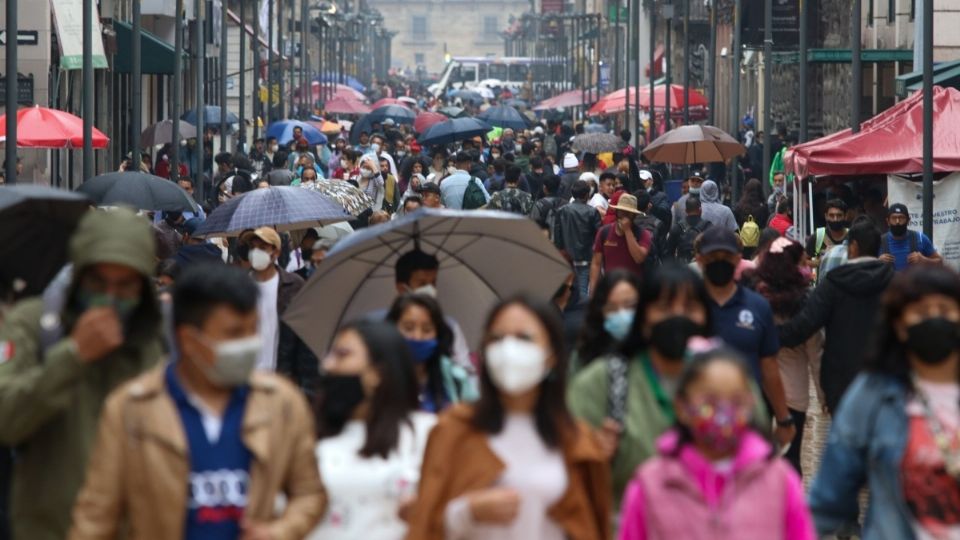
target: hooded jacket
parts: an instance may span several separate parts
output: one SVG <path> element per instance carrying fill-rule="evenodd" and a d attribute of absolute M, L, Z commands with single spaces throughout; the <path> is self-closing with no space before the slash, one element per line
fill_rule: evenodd
<path fill-rule="evenodd" d="M 801 344 L 821 328 L 826 330 L 820 380 L 828 409 L 835 412 L 842 396 L 863 366 L 865 346 L 864 336 L 871 336 L 878 315 L 881 296 L 894 276 L 893 266 L 872 257 L 861 257 L 833 270 L 821 281 L 802 310 L 788 323 L 780 327 L 780 342 L 783 347 L 793 347 Z"/>
<path fill-rule="evenodd" d="M 71 507 L 82 484 L 88 456 L 95 436 L 101 408 L 108 394 L 118 386 L 154 365 L 162 358 L 161 317 L 152 282 L 155 246 L 148 221 L 124 209 L 110 212 L 92 211 L 82 218 L 70 242 L 69 254 L 73 264 L 72 277 L 62 282 L 55 280 L 41 298 L 25 299 L 12 309 L 0 331 L 0 350 L 7 350 L 0 360 L 0 444 L 15 446 L 16 460 L 13 474 L 11 520 L 14 537 L 33 540 L 61 540 L 69 528 Z M 76 300 L 80 277 L 87 268 L 98 263 L 112 263 L 131 267 L 143 276 L 141 300 L 125 327 L 125 341 L 119 348 L 99 360 L 86 364 L 80 361 L 70 334 L 82 311 Z M 58 297 L 64 300 L 55 304 L 49 299 Z"/>
<path fill-rule="evenodd" d="M 738 231 L 738 226 L 735 217 L 731 209 L 720 202 L 720 193 L 717 184 L 711 180 L 707 180 L 701 185 L 700 195 L 702 206 L 702 218 L 707 221 L 711 222 L 712 226 L 719 226 L 732 231 Z"/>

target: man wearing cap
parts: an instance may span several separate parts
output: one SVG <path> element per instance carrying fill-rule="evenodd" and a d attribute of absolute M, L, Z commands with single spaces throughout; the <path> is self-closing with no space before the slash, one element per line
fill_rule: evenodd
<path fill-rule="evenodd" d="M 882 236 L 880 252 L 880 260 L 893 265 L 897 272 L 906 270 L 909 266 L 919 264 L 942 264 L 943 260 L 941 255 L 937 252 L 929 238 L 921 232 L 909 230 L 910 216 L 908 208 L 903 203 L 897 203 L 890 206 L 887 218 L 889 231 Z"/>
<path fill-rule="evenodd" d="M 610 206 L 616 211 L 616 222 L 600 227 L 594 242 L 590 273 L 589 290 L 593 291 L 602 274 L 606 274 L 618 269 L 628 270 L 638 276 L 643 276 L 643 264 L 652 245 L 652 236 L 650 232 L 636 225 L 634 221 L 641 213 L 637 206 L 637 199 L 632 195 L 623 193 L 617 205 Z"/>
<path fill-rule="evenodd" d="M 736 233 L 724 227 L 711 226 L 702 233 L 698 241 L 696 259 L 703 275 L 709 296 L 714 333 L 743 355 L 762 389 L 770 409 L 777 421 L 776 436 L 781 446 L 792 440 L 795 434 L 794 420 L 788 408 L 776 356 L 780 347 L 772 310 L 767 300 L 758 294 L 738 284 L 734 279 L 735 270 L 741 261 L 741 248 Z"/>
<path fill-rule="evenodd" d="M 0 326 L 0 445 L 16 447 L 11 496 L 11 521 L 13 538 L 35 540 L 63 540 L 70 525 L 70 511 L 82 483 L 103 402 L 113 389 L 156 364 L 163 358 L 161 316 L 152 279 L 155 263 L 155 245 L 149 222 L 125 209 L 89 212 L 82 218 L 69 243 L 70 267 L 65 268 L 40 297 L 25 299 L 14 306 Z"/>
<path fill-rule="evenodd" d="M 281 238 L 275 230 L 269 227 L 261 227 L 241 236 L 241 241 L 249 247 L 248 257 L 251 268 L 251 274 L 259 289 L 258 307 L 259 330 L 261 338 L 261 348 L 257 361 L 257 370 L 274 371 L 287 375 L 299 386 L 306 391 L 311 391 L 318 375 L 318 360 L 288 325 L 282 322 L 281 318 L 295 295 L 300 291 L 304 282 L 302 278 L 279 267 L 277 261 L 282 249 Z"/>
<path fill-rule="evenodd" d="M 460 152 L 456 154 L 456 172 L 449 176 L 443 179 L 440 186 L 442 197 L 443 206 L 447 208 L 456 209 L 463 209 L 464 196 L 468 186 L 471 182 L 477 184 L 481 190 L 488 203 L 491 197 L 484 187 L 482 181 L 470 174 L 472 166 L 472 158 L 468 152 Z"/>
<path fill-rule="evenodd" d="M 672 223 L 677 223 L 683 220 L 686 214 L 686 200 L 691 195 L 699 197 L 701 187 L 704 181 L 702 177 L 695 175 L 688 177 L 685 181 L 689 187 L 689 191 L 678 199 L 674 204 L 672 208 Z"/>
<path fill-rule="evenodd" d="M 572 187 L 574 183 L 580 179 L 579 161 L 575 154 L 567 152 L 564 156 L 562 162 L 562 168 L 561 183 L 558 194 L 562 199 L 570 199 L 572 196 Z"/>
<path fill-rule="evenodd" d="M 426 182 L 421 185 L 420 194 L 422 198 L 423 207 L 435 209 L 443 208 L 441 190 L 437 184 L 432 182 Z"/>

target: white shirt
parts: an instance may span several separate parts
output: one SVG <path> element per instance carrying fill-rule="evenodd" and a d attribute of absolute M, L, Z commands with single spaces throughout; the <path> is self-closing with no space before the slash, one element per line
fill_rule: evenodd
<path fill-rule="evenodd" d="M 276 367 L 279 330 L 279 319 L 277 309 L 277 301 L 279 282 L 279 273 L 275 273 L 274 277 L 264 282 L 257 281 L 259 292 L 258 304 L 259 326 L 260 335 L 262 340 L 260 353 L 257 360 L 256 369 L 267 371 L 275 371 Z"/>
<path fill-rule="evenodd" d="M 329 498 L 329 506 L 323 520 L 307 538 L 311 540 L 353 540 L 367 538 L 373 540 L 402 540 L 407 532 L 407 526 L 398 516 L 400 504 L 415 496 L 419 480 L 421 464 L 428 436 L 436 421 L 436 416 L 422 412 L 413 412 L 410 417 L 412 426 L 402 425 L 397 449 L 386 458 L 364 458 L 358 454 L 366 439 L 366 422 L 355 420 L 348 422 L 341 433 L 335 437 L 324 439 L 317 444 L 316 453 L 322 479 Z"/>
<path fill-rule="evenodd" d="M 608 209 L 609 205 L 608 199 L 601 194 L 597 193 L 588 201 L 588 205 L 604 212 Z"/>

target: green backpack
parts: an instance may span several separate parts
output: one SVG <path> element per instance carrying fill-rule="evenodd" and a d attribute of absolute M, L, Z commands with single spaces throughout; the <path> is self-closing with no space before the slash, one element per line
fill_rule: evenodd
<path fill-rule="evenodd" d="M 742 226 L 739 233 L 741 241 L 744 247 L 749 248 L 753 248 L 758 247 L 761 232 L 759 227 L 752 215 L 749 215 Z"/>
<path fill-rule="evenodd" d="M 487 204 L 487 199 L 481 186 L 480 180 L 475 177 L 471 177 L 465 191 L 463 196 L 462 209 L 467 210 L 481 208 Z"/>

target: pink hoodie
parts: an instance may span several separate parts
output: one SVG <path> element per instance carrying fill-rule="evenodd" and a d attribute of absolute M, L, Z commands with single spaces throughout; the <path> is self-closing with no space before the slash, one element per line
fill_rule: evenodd
<path fill-rule="evenodd" d="M 801 481 L 793 469 L 780 458 L 770 458 L 771 446 L 756 433 L 749 432 L 742 441 L 728 472 L 720 472 L 691 445 L 684 446 L 675 458 L 673 452 L 679 436 L 672 429 L 660 438 L 657 445 L 659 454 L 642 465 L 629 485 L 625 494 L 621 518 L 620 540 L 658 540 L 671 538 L 723 540 L 727 538 L 748 539 L 756 538 L 794 540 L 812 540 L 816 538 L 811 517 L 804 500 Z"/>

